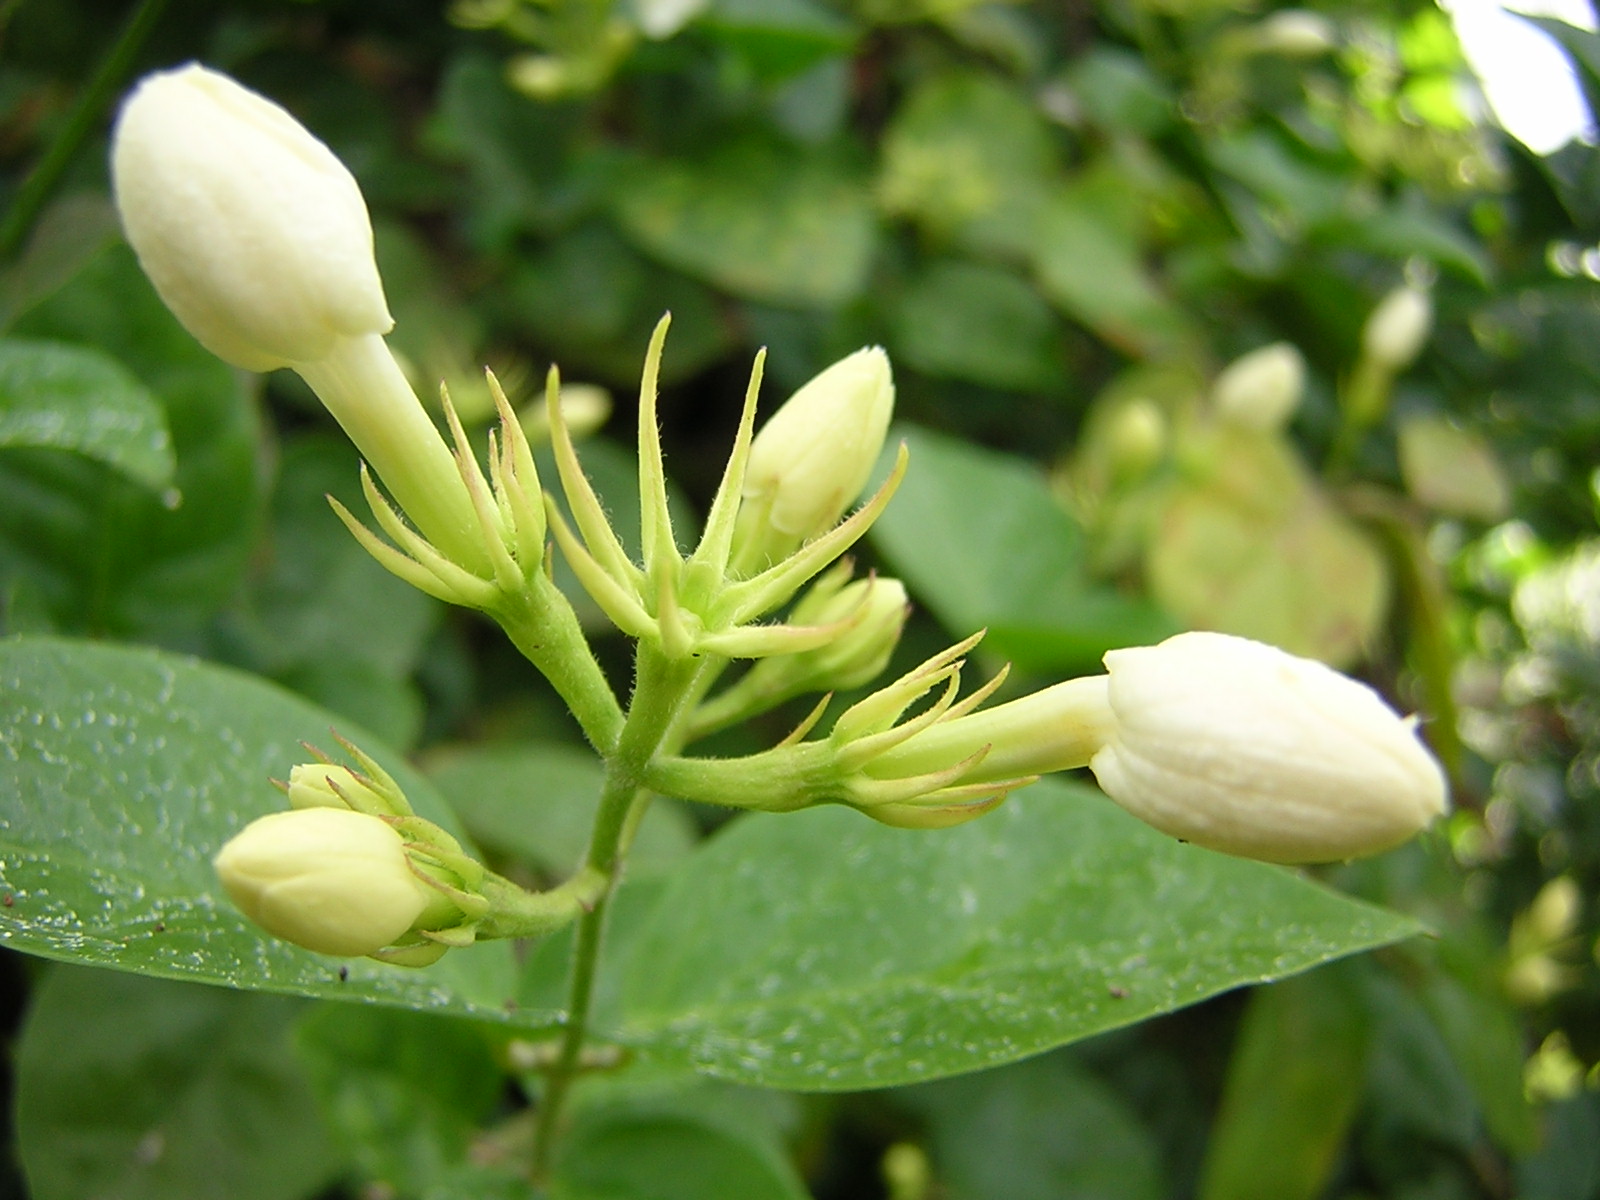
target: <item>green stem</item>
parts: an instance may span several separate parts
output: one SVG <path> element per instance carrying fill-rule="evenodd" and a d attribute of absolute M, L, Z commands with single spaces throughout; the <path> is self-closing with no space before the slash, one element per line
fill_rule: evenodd
<path fill-rule="evenodd" d="M 493 613 L 517 649 L 544 674 L 579 722 L 587 739 L 604 756 L 617 748 L 624 729 L 624 716 L 612 689 L 596 659 L 571 606 L 561 591 L 542 573 L 531 578 L 528 588 Z"/>
<path fill-rule="evenodd" d="M 580 1066 L 609 901 L 617 883 L 628 816 L 643 786 L 646 769 L 670 733 L 705 664 L 700 660 L 668 660 L 651 642 L 641 640 L 637 649 L 635 690 L 613 752 L 607 756 L 604 784 L 584 866 L 605 876 L 605 889 L 578 922 L 568 981 L 565 1024 L 556 1057 L 548 1071 L 535 1126 L 530 1172 L 536 1183 L 547 1176 L 561 1110 Z"/>
<path fill-rule="evenodd" d="M 143 0 L 129 19 L 111 49 L 80 96 L 67 121 L 19 189 L 0 227 L 0 259 L 9 258 L 21 243 L 41 209 L 107 105 L 113 91 L 119 87 L 139 49 L 159 19 L 167 0 Z"/>

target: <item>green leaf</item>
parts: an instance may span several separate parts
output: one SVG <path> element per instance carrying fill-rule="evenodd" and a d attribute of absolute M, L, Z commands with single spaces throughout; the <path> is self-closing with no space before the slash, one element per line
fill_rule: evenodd
<path fill-rule="evenodd" d="M 268 780 L 307 758 L 301 740 L 329 746 L 330 714 L 246 674 L 148 650 L 51 639 L 0 640 L 0 693 L 7 697 L 0 732 L 0 944 L 44 957 L 255 990 L 363 1001 L 504 1020 L 514 981 L 510 947 L 502 942 L 453 953 L 428 970 L 407 970 L 368 960 L 335 960 L 276 941 L 247 922 L 224 895 L 210 864 L 211 856 L 247 821 L 284 806 Z M 341 724 L 340 731 L 385 763 L 420 813 L 456 827 L 433 787 L 358 730 Z M 539 1024 L 555 1014 L 520 1012 L 517 1019 Z"/>
<path fill-rule="evenodd" d="M 459 747 L 438 752 L 430 761 L 428 774 L 479 844 L 527 863 L 550 877 L 564 877 L 582 859 L 590 834 L 603 779 L 602 767 L 594 752 L 562 743 L 534 743 Z M 653 874 L 671 867 L 688 853 L 696 840 L 693 823 L 675 801 L 659 800 L 652 805 L 638 829 L 628 860 L 630 877 Z"/>
<path fill-rule="evenodd" d="M 1126 353 L 1141 355 L 1173 350 L 1189 336 L 1189 322 L 1183 313 L 1159 290 L 1144 266 L 1142 249 L 1135 233 L 1127 228 L 1128 195 L 1115 195 L 1103 187 L 1075 187 L 1055 194 L 1040 213 L 1032 250 L 1034 267 L 1043 292 L 1065 312 Z"/>
<path fill-rule="evenodd" d="M 727 353 L 733 343 L 716 297 L 702 283 L 647 261 L 608 227 L 595 222 L 565 233 L 540 253 L 519 260 L 504 285 L 507 320 L 551 347 L 569 381 L 590 373 L 606 382 L 636 389 L 641 365 L 650 335 L 664 310 L 673 313 L 671 333 L 660 367 L 663 384 L 687 379 Z"/>
<path fill-rule="evenodd" d="M 317 434 L 289 438 L 283 447 L 267 547 L 240 603 L 227 614 L 228 648 L 233 661 L 294 688 L 302 694 L 403 747 L 414 737 L 422 715 L 420 697 L 410 678 L 440 620 L 443 606 L 385 571 L 353 539 L 329 507 L 327 496 L 336 496 L 354 513 L 365 509 L 359 485 L 358 455 L 342 436 Z"/>
<path fill-rule="evenodd" d="M 9 339 L 0 341 L 0 447 L 27 446 L 73 451 L 104 463 L 146 487 L 159 490 L 171 482 L 175 466 L 172 445 L 160 404 L 133 376 L 112 359 L 92 349 L 59 343 Z"/>
<path fill-rule="evenodd" d="M 246 569 L 260 512 L 262 471 L 258 453 L 258 414 L 239 374 L 201 348 L 165 309 L 125 246 L 117 245 L 94 258 L 74 279 L 22 315 L 12 331 L 21 336 L 97 346 L 127 368 L 162 404 L 176 457 L 175 487 L 158 496 L 96 462 L 40 451 L 12 450 L 0 466 L 0 577 L 19 576 L 42 595 L 59 628 L 193 643 L 196 629 L 232 597 Z"/>
<path fill-rule="evenodd" d="M 329 1127 L 373 1189 L 409 1196 L 461 1200 L 485 1192 L 506 1175 L 472 1163 L 468 1152 L 501 1103 L 506 1081 L 484 1028 L 474 1023 L 393 1009 L 324 1005 L 309 1012 L 298 1028 L 297 1045 Z"/>
<path fill-rule="evenodd" d="M 782 1150 L 769 1106 L 759 1097 L 704 1085 L 663 1090 L 631 1089 L 624 1085 L 584 1104 L 557 1154 L 551 1188 L 552 1200 L 676 1200 L 691 1196 L 698 1200 L 805 1200 L 810 1195 Z"/>
<path fill-rule="evenodd" d="M 737 1082 L 803 1090 L 876 1088 L 984 1069 L 1181 1007 L 1242 984 L 1277 978 L 1418 932 L 1417 923 L 1326 890 L 1291 871 L 1186 847 L 1154 832 L 1089 790 L 1052 781 L 1037 784 L 981 820 L 944 831 L 911 833 L 878 825 L 839 807 L 741 818 L 709 841 L 677 871 L 627 959 L 619 1004 L 602 1014 L 599 1026 L 638 1048 L 645 1061 L 687 1067 Z"/>
<path fill-rule="evenodd" d="M 1060 322 L 1034 289 L 1019 277 L 1004 270 L 961 261 L 935 261 L 909 284 L 890 313 L 895 333 L 893 344 L 896 360 L 925 373 L 1016 391 L 1053 392 L 1066 389 L 1067 379 Z"/>
<path fill-rule="evenodd" d="M 1254 638 L 1340 667 L 1354 661 L 1368 648 L 1389 606 L 1390 582 L 1386 560 L 1371 536 L 1341 512 L 1307 470 L 1294 448 L 1279 434 L 1232 427 L 1192 433 L 1185 448 L 1186 474 L 1170 488 L 1146 546 L 1145 569 L 1152 596 L 1190 628 L 1212 629 Z"/>
<path fill-rule="evenodd" d="M 887 214 L 908 217 L 937 237 L 962 237 L 984 247 L 1024 251 L 1029 244 L 1033 209 L 1041 193 L 1060 171 L 1054 137 L 1043 116 L 1020 89 L 989 75 L 965 71 L 934 74 L 918 85 L 899 108 L 883 138 L 878 197 Z"/>
<path fill-rule="evenodd" d="M 858 37 L 857 31 L 830 9 L 810 0 L 716 0 L 699 20 L 699 25 L 724 46 L 736 52 L 761 80 L 773 82 L 791 78 L 828 57 L 848 52 Z"/>
<path fill-rule="evenodd" d="M 1158 1148 L 1151 1136 L 1115 1093 L 1069 1057 L 1057 1054 L 1034 1058 L 1009 1067 L 919 1086 L 896 1093 L 893 1100 L 924 1116 L 942 1194 L 950 1200 L 1054 1200 L 1065 1198 L 1115 1197 L 1119 1200 L 1157 1200 L 1171 1194 L 1163 1179 Z"/>
<path fill-rule="evenodd" d="M 1361 1099 L 1369 1038 L 1369 1020 L 1358 983 L 1349 970 L 1330 968 L 1254 991 L 1239 1032 L 1217 1120 L 1211 1136 L 1199 1197 L 1203 1200 L 1312 1200 L 1326 1194 L 1333 1167 Z"/>
<path fill-rule="evenodd" d="M 670 159 L 637 162 L 622 178 L 612 200 L 622 228 L 646 253 L 739 296 L 783 304 L 831 307 L 862 292 L 877 233 L 867 187 L 856 171 L 832 151 L 801 149 L 765 139 L 746 138 L 718 146 L 704 160 Z"/>
<path fill-rule="evenodd" d="M 300 1200 L 329 1183 L 338 1166 L 291 1050 L 290 1031 L 303 1006 L 278 997 L 248 995 L 60 965 L 50 970 L 35 993 L 17 1050 L 17 1132 L 21 1156 L 34 1200 Z"/>
<path fill-rule="evenodd" d="M 890 441 L 907 440 L 912 464 L 894 501 L 872 529 L 872 541 L 920 601 L 927 603 L 949 631 L 960 636 L 982 627 L 990 630 L 985 646 L 1033 670 L 1091 665 L 1110 647 L 1158 640 L 1172 630 L 1169 621 L 1146 602 L 1125 597 L 1088 579 L 1084 568 L 1083 532 L 1052 495 L 1043 474 L 1029 463 L 904 425 Z"/>

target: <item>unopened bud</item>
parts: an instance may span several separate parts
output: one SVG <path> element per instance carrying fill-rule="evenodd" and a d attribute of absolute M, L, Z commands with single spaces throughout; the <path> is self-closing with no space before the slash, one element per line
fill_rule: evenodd
<path fill-rule="evenodd" d="M 1159 405 L 1149 398 L 1139 397 L 1125 403 L 1111 418 L 1105 445 L 1111 468 L 1116 478 L 1123 481 L 1133 481 L 1144 477 L 1161 459 L 1166 450 L 1168 434 L 1168 422 Z"/>
<path fill-rule="evenodd" d="M 833 364 L 799 389 L 762 427 L 751 444 L 739 517 L 734 538 L 736 562 L 756 569 L 784 556 L 804 542 L 831 529 L 863 491 L 882 450 L 894 404 L 894 386 L 888 357 L 881 347 L 870 347 L 856 352 Z"/>
<path fill-rule="evenodd" d="M 273 935 L 319 953 L 342 956 L 372 955 L 404 937 L 435 902 L 435 891 L 420 880 L 410 867 L 401 834 L 379 817 L 331 807 L 313 807 L 271 814 L 253 821 L 223 847 L 213 864 L 227 892 L 246 916 Z"/>
<path fill-rule="evenodd" d="M 1446 810 L 1446 784 L 1441 768 L 1417 736 L 1414 721 L 1401 718 L 1373 690 L 1325 666 L 1251 640 L 1203 631 L 1176 636 L 1156 646 L 1115 650 L 1107 654 L 1111 735 L 1088 764 L 1108 797 L 1166 834 L 1227 853 L 1284 863 L 1342 860 L 1387 850 L 1417 833 Z"/>
<path fill-rule="evenodd" d="M 1254 30 L 1256 44 L 1263 50 L 1291 57 L 1311 57 L 1325 53 L 1337 45 L 1338 36 L 1336 26 L 1327 18 L 1320 14 L 1301 9 L 1286 9 L 1277 12 L 1259 22 Z"/>
<path fill-rule="evenodd" d="M 1362 341 L 1364 354 L 1392 372 L 1399 371 L 1410 365 L 1420 353 L 1432 329 L 1432 305 L 1427 292 L 1408 285 L 1392 290 L 1379 304 L 1370 316 L 1363 330 Z"/>
<path fill-rule="evenodd" d="M 1238 425 L 1265 431 L 1280 429 L 1287 423 L 1300 403 L 1305 383 L 1305 362 L 1299 350 L 1288 342 L 1279 342 L 1247 353 L 1228 365 L 1217 377 L 1212 393 L 1216 413 L 1222 419 Z"/>
<path fill-rule="evenodd" d="M 324 359 L 341 339 L 387 332 L 392 324 L 375 263 L 370 219 L 356 182 L 331 151 L 282 108 L 221 74 L 194 64 L 146 77 L 123 105 L 113 136 L 112 170 L 116 201 L 128 239 L 166 305 L 208 350 L 237 367 L 257 371 Z"/>

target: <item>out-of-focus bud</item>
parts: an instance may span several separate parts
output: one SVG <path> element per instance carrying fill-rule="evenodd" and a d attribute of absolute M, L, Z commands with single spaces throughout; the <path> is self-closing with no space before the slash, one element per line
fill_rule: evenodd
<path fill-rule="evenodd" d="M 1443 771 L 1416 735 L 1414 721 L 1401 718 L 1371 689 L 1321 664 L 1248 639 L 1202 632 L 1183 634 L 1155 646 L 1108 652 L 1111 735 L 1089 764 L 1105 793 L 1130 812 L 1170 835 L 1230 854 L 1283 863 L 1342 860 L 1385 851 L 1419 832 L 1447 809 Z"/>
<path fill-rule="evenodd" d="M 833 364 L 799 389 L 763 426 L 751 443 L 734 543 L 734 563 L 742 569 L 757 569 L 784 556 L 804 542 L 829 530 L 863 491 L 883 447 L 894 402 L 894 386 L 888 357 L 881 347 L 867 347 Z"/>
<path fill-rule="evenodd" d="M 1296 347 L 1286 342 L 1279 342 L 1247 353 L 1230 364 L 1218 375 L 1212 390 L 1213 403 L 1218 417 L 1235 424 L 1265 431 L 1280 429 L 1287 423 L 1299 405 L 1304 390 L 1306 369 L 1303 357 Z"/>
<path fill-rule="evenodd" d="M 1333 49 L 1337 43 L 1337 27 L 1323 15 L 1301 9 L 1287 9 L 1275 13 L 1259 22 L 1254 31 L 1256 45 L 1262 50 L 1292 57 L 1313 57 Z"/>
<path fill-rule="evenodd" d="M 325 358 L 340 339 L 387 332 L 392 324 L 375 263 L 370 219 L 356 182 L 331 151 L 282 108 L 219 73 L 194 64 L 146 77 L 123 106 L 113 136 L 112 171 L 118 209 L 129 241 L 167 306 L 208 350 L 238 367 L 258 371 Z"/>
<path fill-rule="evenodd" d="M 1407 284 L 1390 292 L 1379 304 L 1370 316 L 1363 329 L 1362 342 L 1364 355 L 1394 373 L 1409 366 L 1419 354 L 1432 329 L 1432 304 L 1427 292 Z"/>
<path fill-rule="evenodd" d="M 226 891 L 246 916 L 271 934 L 311 950 L 329 955 L 358 956 L 375 954 L 408 934 L 434 903 L 435 892 L 416 875 L 408 861 L 402 835 L 381 818 L 343 809 L 320 806 L 270 814 L 251 823 L 224 846 L 213 862 Z"/>
<path fill-rule="evenodd" d="M 1144 477 L 1160 460 L 1167 448 L 1168 422 L 1159 405 L 1149 398 L 1139 397 L 1125 403 L 1111 418 L 1106 433 L 1105 452 L 1113 474 L 1119 482 L 1135 481 Z"/>

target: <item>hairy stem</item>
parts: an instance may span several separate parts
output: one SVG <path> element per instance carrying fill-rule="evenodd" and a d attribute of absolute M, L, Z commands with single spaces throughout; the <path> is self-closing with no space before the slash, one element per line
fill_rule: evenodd
<path fill-rule="evenodd" d="M 606 877 L 605 888 L 590 910 L 578 920 L 568 980 L 566 1019 L 556 1057 L 548 1071 L 536 1121 L 530 1172 L 536 1183 L 547 1176 L 561 1111 L 579 1068 L 588 1027 L 596 969 L 604 937 L 607 910 L 619 876 L 629 812 L 642 788 L 646 769 L 668 735 L 705 664 L 700 660 L 668 660 L 650 641 L 640 641 L 637 652 L 635 689 L 614 750 L 607 755 L 604 783 L 584 865 Z"/>

